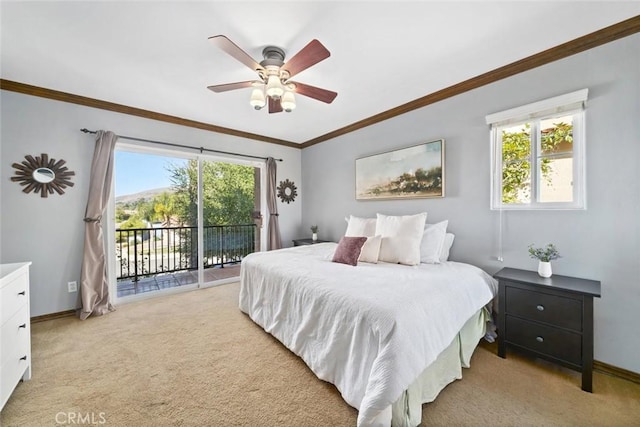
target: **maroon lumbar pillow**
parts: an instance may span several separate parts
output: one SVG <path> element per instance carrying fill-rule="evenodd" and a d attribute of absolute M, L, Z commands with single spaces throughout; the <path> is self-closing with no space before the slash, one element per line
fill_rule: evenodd
<path fill-rule="evenodd" d="M 338 246 L 334 254 L 332 261 L 335 262 L 356 266 L 361 252 L 362 247 L 367 240 L 367 237 L 349 237 L 345 236 L 340 239 Z"/>

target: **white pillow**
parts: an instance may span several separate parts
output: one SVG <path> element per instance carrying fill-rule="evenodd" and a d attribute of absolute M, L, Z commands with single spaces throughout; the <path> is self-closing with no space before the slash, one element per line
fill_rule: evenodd
<path fill-rule="evenodd" d="M 375 235 L 381 235 L 384 237 L 390 237 L 396 235 L 404 235 L 408 237 L 413 237 L 422 238 L 422 233 L 425 227 L 427 213 L 423 211 L 423 213 L 412 215 L 390 216 L 378 213 L 376 222 Z"/>
<path fill-rule="evenodd" d="M 378 261 L 380 250 L 382 238 L 381 236 L 373 236 L 367 238 L 367 240 L 362 247 L 360 255 L 358 259 L 359 262 L 377 263 Z"/>
<path fill-rule="evenodd" d="M 395 236 L 396 237 L 382 237 L 380 249 L 379 260 L 384 262 L 391 263 L 409 265 L 417 265 L 420 263 L 419 254 L 420 243 L 419 239 Z"/>
<path fill-rule="evenodd" d="M 420 263 L 420 245 L 426 220 L 427 212 L 414 215 L 396 216 L 389 216 L 381 214 L 377 214 L 375 235 L 381 235 L 382 239 L 379 258 L 380 261 L 410 265 L 416 265 Z"/>
<path fill-rule="evenodd" d="M 452 246 L 455 236 L 454 234 L 450 233 L 446 233 L 442 249 L 440 255 L 440 263 L 448 261 L 450 250 Z"/>
<path fill-rule="evenodd" d="M 348 225 L 344 236 L 353 237 L 372 237 L 376 235 L 376 226 L 377 218 L 361 218 L 351 215 L 348 220 Z"/>
<path fill-rule="evenodd" d="M 440 263 L 440 259 L 441 253 L 445 239 L 446 231 L 448 224 L 448 219 L 434 224 L 426 224 L 422 238 L 420 248 L 420 261 L 423 263 L 428 263 L 435 264 Z"/>

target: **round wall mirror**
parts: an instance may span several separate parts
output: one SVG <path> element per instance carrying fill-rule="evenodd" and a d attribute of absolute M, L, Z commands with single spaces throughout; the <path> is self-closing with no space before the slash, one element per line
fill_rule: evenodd
<path fill-rule="evenodd" d="M 277 189 L 277 196 L 284 202 L 288 204 L 294 201 L 297 194 L 297 188 L 294 183 L 286 179 L 285 181 L 281 181 Z"/>
<path fill-rule="evenodd" d="M 40 183 L 48 183 L 52 182 L 55 178 L 55 173 L 49 168 L 42 167 L 34 170 L 32 174 L 33 179 Z"/>
<path fill-rule="evenodd" d="M 66 161 L 61 159 L 57 161 L 51 157 L 51 160 L 45 152 L 39 156 L 26 155 L 25 160 L 20 163 L 13 163 L 12 167 L 16 169 L 15 176 L 11 177 L 12 181 L 17 182 L 24 187 L 23 192 L 28 193 L 32 192 L 39 193 L 44 198 L 53 193 L 64 194 L 64 190 L 67 186 L 72 187 L 71 177 L 75 175 L 75 172 L 71 171 L 64 165 Z"/>

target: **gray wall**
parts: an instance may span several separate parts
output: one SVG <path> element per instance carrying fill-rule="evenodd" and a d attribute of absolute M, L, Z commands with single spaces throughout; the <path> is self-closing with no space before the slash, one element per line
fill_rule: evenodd
<path fill-rule="evenodd" d="M 121 114 L 9 92 L 1 91 L 0 196 L 0 262 L 5 263 L 31 260 L 31 314 L 35 316 L 77 308 L 77 293 L 67 293 L 67 281 L 80 280 L 84 232 L 83 220 L 88 191 L 88 183 L 95 136 L 81 133 L 80 128 L 111 130 L 118 134 L 261 156 L 271 156 L 285 160 L 278 163 L 278 181 L 288 178 L 299 185 L 300 175 L 301 150 L 243 139 Z M 23 188 L 9 179 L 15 173 L 11 163 L 23 161 L 26 154 L 37 155 L 45 153 L 56 159 L 66 159 L 69 169 L 75 171 L 74 184 L 62 196 L 55 194 L 45 198 L 21 192 Z M 290 245 L 291 239 L 296 238 L 301 218 L 301 196 L 292 204 L 279 204 L 281 231 L 284 245 Z"/>
<path fill-rule="evenodd" d="M 451 254 L 451 259 L 477 265 L 492 274 L 504 266 L 536 270 L 537 262 L 528 257 L 527 245 L 554 242 L 564 257 L 553 262 L 554 273 L 602 280 L 602 298 L 595 301 L 595 359 L 640 373 L 640 335 L 638 331 L 640 307 L 640 178 L 638 167 L 640 156 L 640 36 L 638 34 L 475 90 L 341 137 L 304 149 L 302 155 L 303 227 L 316 222 L 320 229 L 320 238 L 338 240 L 345 230 L 346 215 L 373 216 L 377 213 L 404 214 L 428 211 L 428 223 L 449 218 L 449 229 L 457 235 Z M 483 118 L 488 114 L 583 88 L 589 88 L 587 115 L 587 211 L 529 211 L 504 213 L 504 262 L 498 262 L 498 213 L 490 210 L 490 151 L 489 130 Z M 446 140 L 446 197 L 442 199 L 422 199 L 406 201 L 356 201 L 354 195 L 354 161 L 359 157 L 441 138 Z"/>

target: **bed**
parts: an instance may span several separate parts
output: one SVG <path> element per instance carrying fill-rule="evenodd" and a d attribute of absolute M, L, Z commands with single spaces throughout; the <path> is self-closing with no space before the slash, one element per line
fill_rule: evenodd
<path fill-rule="evenodd" d="M 414 426 L 420 423 L 423 403 L 432 401 L 447 384 L 461 377 L 461 367 L 468 367 L 472 352 L 485 332 L 486 321 L 490 318 L 486 307 L 496 295 L 497 287 L 495 280 L 481 269 L 467 264 L 449 261 L 436 264 L 403 265 L 387 263 L 359 263 L 355 266 L 331 262 L 337 243 L 321 243 L 252 254 L 242 260 L 239 306 L 250 318 L 302 359 L 318 378 L 334 384 L 348 404 L 359 410 L 357 426 Z"/>

